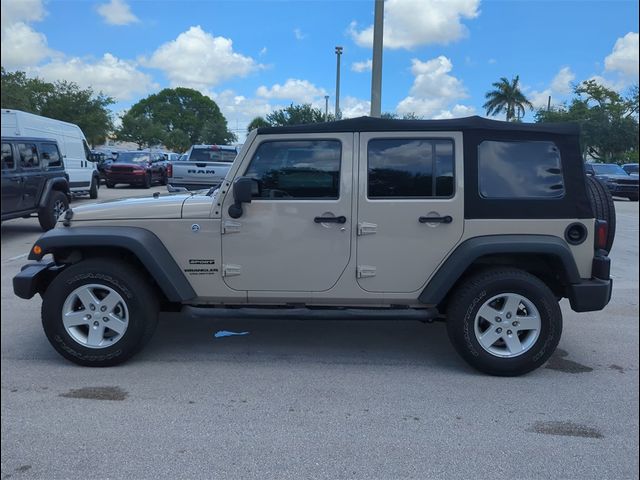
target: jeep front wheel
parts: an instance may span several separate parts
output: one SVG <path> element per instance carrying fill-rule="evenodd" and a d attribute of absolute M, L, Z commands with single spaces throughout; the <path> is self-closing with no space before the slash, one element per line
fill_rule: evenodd
<path fill-rule="evenodd" d="M 39 223 L 42 229 L 46 231 L 54 228 L 59 216 L 68 209 L 69 205 L 67 196 L 62 192 L 55 190 L 51 191 L 51 192 L 46 205 L 38 211 L 38 217 Z"/>
<path fill-rule="evenodd" d="M 152 336 L 158 321 L 158 303 L 148 283 L 138 271 L 121 262 L 104 259 L 89 259 L 66 268 L 55 278 L 43 296 L 42 321 L 45 333 L 50 343 L 62 356 L 79 365 L 103 367 L 116 365 L 125 361 L 139 351 Z"/>
<path fill-rule="evenodd" d="M 452 294 L 447 315 L 447 328 L 450 340 L 460 355 L 473 367 L 488 374 L 502 376 L 517 376 L 532 371 L 545 363 L 557 346 L 562 332 L 562 313 L 553 292 L 538 278 L 524 271 L 515 269 L 491 269 L 475 274 L 462 283 Z"/>

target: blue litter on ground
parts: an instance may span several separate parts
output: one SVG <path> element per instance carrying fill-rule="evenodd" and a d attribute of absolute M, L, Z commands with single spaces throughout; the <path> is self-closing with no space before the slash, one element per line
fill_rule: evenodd
<path fill-rule="evenodd" d="M 213 337 L 218 338 L 232 336 L 237 336 L 248 335 L 249 333 L 248 331 L 242 332 L 235 332 L 223 330 L 222 330 L 215 333 Z"/>

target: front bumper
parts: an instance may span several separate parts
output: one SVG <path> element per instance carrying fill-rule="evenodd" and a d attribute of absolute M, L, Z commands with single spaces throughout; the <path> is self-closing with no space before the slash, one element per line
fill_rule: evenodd
<path fill-rule="evenodd" d="M 31 263 L 24 265 L 21 270 L 13 279 L 13 287 L 15 295 L 21 298 L 28 299 L 32 298 L 37 293 L 42 293 L 50 282 L 59 272 L 65 266 L 57 265 L 52 261 L 38 261 L 40 262 Z"/>
<path fill-rule="evenodd" d="M 106 182 L 117 184 L 119 183 L 130 184 L 144 184 L 147 176 L 146 172 L 139 173 L 109 173 L 105 175 Z"/>
<path fill-rule="evenodd" d="M 572 309 L 577 312 L 599 311 L 603 309 L 609 302 L 611 298 L 613 281 L 610 277 L 610 259 L 606 256 L 596 256 L 593 261 L 592 268 L 592 278 L 584 280 L 577 284 L 573 284 L 569 286 L 568 296 Z"/>

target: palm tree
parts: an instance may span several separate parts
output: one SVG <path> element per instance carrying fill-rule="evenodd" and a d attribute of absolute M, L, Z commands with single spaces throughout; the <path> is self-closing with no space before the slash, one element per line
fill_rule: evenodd
<path fill-rule="evenodd" d="M 510 81 L 505 77 L 501 77 L 500 81 L 492 84 L 495 89 L 485 94 L 487 101 L 483 106 L 486 110 L 486 115 L 496 115 L 505 112 L 507 121 L 520 121 L 520 119 L 525 113 L 525 106 L 533 110 L 533 106 L 520 89 L 519 82 L 519 74 Z"/>

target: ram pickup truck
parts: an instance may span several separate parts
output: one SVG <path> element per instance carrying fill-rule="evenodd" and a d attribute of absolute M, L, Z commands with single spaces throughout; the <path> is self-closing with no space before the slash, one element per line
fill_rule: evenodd
<path fill-rule="evenodd" d="M 172 161 L 167 171 L 168 177 L 168 190 L 173 191 L 180 187 L 190 190 L 206 189 L 218 186 L 222 183 L 238 153 L 236 146 L 218 145 L 193 145 L 187 153 L 186 161 Z"/>

